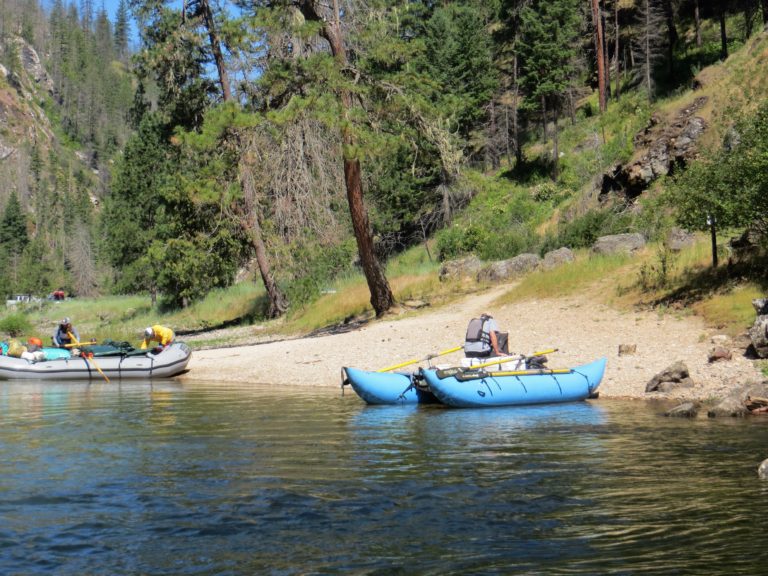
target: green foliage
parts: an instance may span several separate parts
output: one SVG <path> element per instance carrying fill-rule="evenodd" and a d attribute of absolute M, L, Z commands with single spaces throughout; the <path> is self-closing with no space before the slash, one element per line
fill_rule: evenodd
<path fill-rule="evenodd" d="M 344 273 L 351 271 L 353 262 L 357 253 L 356 246 L 352 240 L 338 246 L 330 246 L 306 245 L 295 249 L 294 256 L 297 262 L 296 268 L 302 272 L 285 281 L 285 292 L 292 306 L 300 306 L 312 302 L 332 283 L 333 279 Z"/>
<path fill-rule="evenodd" d="M 227 258 L 227 251 L 214 244 L 223 240 L 219 236 L 207 239 L 198 238 L 196 242 L 184 239 L 176 239 L 165 242 L 153 242 L 148 251 L 147 257 L 157 271 L 155 280 L 158 290 L 162 293 L 164 305 L 173 308 L 180 307 L 205 296 L 211 289 L 224 287 L 230 283 L 235 274 L 234 264 L 239 260 L 235 258 Z M 233 250 L 238 251 L 236 245 Z"/>
<path fill-rule="evenodd" d="M 557 100 L 563 96 L 573 77 L 576 49 L 575 41 L 579 24 L 577 6 L 575 0 L 535 0 L 523 8 L 520 13 L 522 32 L 520 42 L 520 50 L 523 61 L 521 79 L 529 105 L 533 108 L 538 108 L 543 98 L 556 106 Z"/>
<path fill-rule="evenodd" d="M 26 248 L 23 255 L 19 272 L 18 290 L 25 293 L 44 295 L 50 292 L 56 285 L 56 271 L 53 265 L 53 254 L 49 255 L 44 240 L 38 236 Z"/>
<path fill-rule="evenodd" d="M 0 331 L 6 334 L 10 337 L 18 337 L 31 331 L 31 324 L 27 316 L 22 313 L 13 313 L 6 316 L 0 320 Z"/>
<path fill-rule="evenodd" d="M 768 103 L 763 102 L 754 115 L 740 119 L 733 130 L 728 136 L 723 148 L 692 164 L 674 180 L 669 189 L 667 200 L 676 214 L 678 222 L 688 229 L 701 230 L 708 228 L 708 219 L 714 218 L 718 228 L 754 225 L 762 229 L 768 229 Z"/>
<path fill-rule="evenodd" d="M 7 252 L 11 255 L 18 255 L 22 252 L 29 241 L 27 230 L 26 216 L 23 212 L 17 195 L 14 190 L 9 197 L 0 224 L 0 249 Z"/>
<path fill-rule="evenodd" d="M 420 65 L 431 81 L 436 82 L 439 88 L 432 95 L 443 114 L 451 118 L 463 139 L 468 142 L 471 133 L 486 117 L 485 106 L 498 85 L 497 73 L 492 61 L 492 44 L 483 19 L 483 10 L 475 6 L 450 3 L 436 9 L 426 24 L 424 40 L 425 49 Z"/>
<path fill-rule="evenodd" d="M 157 116 L 146 116 L 142 122 L 138 132 L 127 144 L 123 156 L 116 165 L 111 194 L 105 201 L 102 223 L 104 231 L 106 251 L 111 264 L 118 270 L 117 287 L 122 291 L 147 290 L 152 280 L 145 276 L 147 269 L 137 263 L 144 254 L 151 242 L 161 231 L 156 229 L 159 196 L 158 191 L 168 179 L 174 157 L 173 150 L 164 143 L 165 127 Z"/>
<path fill-rule="evenodd" d="M 577 218 L 560 222 L 557 232 L 549 235 L 544 239 L 541 249 L 542 253 L 565 246 L 574 249 L 591 247 L 600 236 L 622 233 L 629 231 L 631 224 L 631 216 L 626 213 L 609 210 L 592 210 Z"/>
<path fill-rule="evenodd" d="M 185 305 L 204 296 L 209 290 L 230 284 L 237 268 L 244 259 L 245 234 L 241 222 L 222 213 L 218 204 L 227 193 L 225 177 L 228 166 L 217 161 L 218 140 L 200 146 L 193 157 L 184 153 L 187 149 L 168 143 L 168 127 L 159 114 L 148 114 L 143 118 L 137 136 L 130 141 L 117 168 L 112 193 L 105 204 L 103 222 L 110 261 L 119 271 L 116 287 L 123 292 L 142 291 L 160 292 L 167 307 Z"/>

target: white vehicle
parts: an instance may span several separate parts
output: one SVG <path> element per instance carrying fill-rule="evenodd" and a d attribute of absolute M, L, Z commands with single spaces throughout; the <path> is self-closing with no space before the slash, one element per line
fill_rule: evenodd
<path fill-rule="evenodd" d="M 20 304 L 35 302 L 41 301 L 41 299 L 28 294 L 17 294 L 6 300 L 6 306 L 11 307 Z"/>

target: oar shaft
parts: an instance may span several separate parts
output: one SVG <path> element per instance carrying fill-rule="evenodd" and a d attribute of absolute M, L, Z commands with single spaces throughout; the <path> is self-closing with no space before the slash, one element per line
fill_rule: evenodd
<path fill-rule="evenodd" d="M 69 348 L 81 346 L 85 346 L 89 345 L 96 344 L 96 340 L 92 339 L 91 341 L 85 342 L 80 342 L 76 341 L 72 343 L 63 345 L 64 348 Z"/>
<path fill-rule="evenodd" d="M 490 377 L 507 376 L 530 375 L 539 375 L 560 374 L 571 373 L 571 369 L 535 369 L 531 370 L 504 371 L 494 372 L 488 372 L 486 376 Z"/>
<path fill-rule="evenodd" d="M 105 380 L 107 383 L 111 383 L 108 377 L 104 373 L 92 356 L 89 358 L 84 358 L 87 363 L 90 359 L 90 361 L 96 369 L 101 375 Z"/>
<path fill-rule="evenodd" d="M 104 373 L 98 365 L 98 364 L 94 359 L 92 353 L 90 358 L 84 357 L 83 358 L 87 363 L 89 359 L 93 365 L 101 375 L 105 379 L 107 383 L 111 383 L 109 379 Z M 81 345 L 78 340 L 71 331 L 68 331 L 68 335 L 75 345 Z M 95 340 L 89 343 L 95 343 Z"/>
<path fill-rule="evenodd" d="M 468 367 L 468 369 L 472 370 L 489 366 L 503 364 L 514 361 L 532 357 L 540 356 L 555 352 L 558 350 L 554 348 L 552 349 L 544 350 L 535 352 L 529 355 L 509 356 L 505 356 L 495 357 L 493 360 L 478 364 Z"/>
<path fill-rule="evenodd" d="M 393 370 L 410 365 L 429 360 L 429 359 L 440 356 L 460 350 L 464 347 L 460 345 L 449 349 L 444 350 L 434 354 L 431 354 L 426 357 L 407 361 L 402 363 L 378 370 L 378 372 L 385 372 Z"/>

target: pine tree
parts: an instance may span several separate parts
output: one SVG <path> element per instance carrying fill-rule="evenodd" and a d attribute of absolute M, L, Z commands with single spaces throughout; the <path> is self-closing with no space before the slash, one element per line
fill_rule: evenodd
<path fill-rule="evenodd" d="M 20 255 L 29 241 L 27 229 L 27 220 L 15 191 L 13 191 L 9 197 L 5 207 L 2 219 L 0 219 L 0 246 L 2 246 L 2 250 L 12 255 Z"/>
<path fill-rule="evenodd" d="M 114 42 L 115 52 L 119 59 L 125 59 L 128 54 L 129 40 L 129 9 L 127 0 L 120 0 L 117 9 L 114 27 Z"/>
<path fill-rule="evenodd" d="M 558 126 L 559 112 L 573 77 L 574 63 L 576 55 L 575 42 L 578 31 L 578 15 L 576 2 L 572 0 L 534 0 L 521 11 L 521 33 L 520 51 L 523 62 L 522 67 L 521 81 L 526 91 L 529 105 L 540 110 L 545 128 L 551 111 L 553 124 L 553 179 L 558 179 Z"/>

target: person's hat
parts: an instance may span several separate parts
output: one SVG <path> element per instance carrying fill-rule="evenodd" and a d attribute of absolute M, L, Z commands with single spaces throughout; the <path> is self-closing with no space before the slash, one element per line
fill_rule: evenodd
<path fill-rule="evenodd" d="M 71 321 L 69 317 L 65 317 L 61 322 L 61 325 L 67 325 L 71 324 Z"/>
<path fill-rule="evenodd" d="M 34 337 L 30 337 L 28 340 L 28 344 L 35 345 L 42 347 L 42 341 L 40 338 Z"/>
<path fill-rule="evenodd" d="M 154 333 L 151 327 L 147 327 L 146 329 L 145 327 L 144 333 L 145 337 L 150 338 L 154 335 Z"/>

